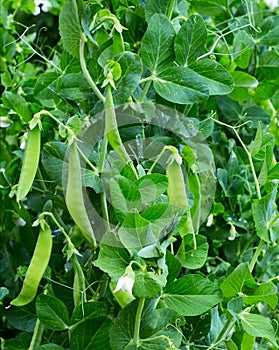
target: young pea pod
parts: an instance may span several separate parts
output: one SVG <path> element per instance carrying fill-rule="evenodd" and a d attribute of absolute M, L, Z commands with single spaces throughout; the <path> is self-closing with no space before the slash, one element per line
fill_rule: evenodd
<path fill-rule="evenodd" d="M 118 129 L 115 112 L 113 98 L 110 84 L 108 84 L 106 89 L 105 112 L 105 134 L 107 137 L 108 141 L 111 146 L 119 156 L 124 162 L 131 162 L 131 160 L 122 142 Z"/>
<path fill-rule="evenodd" d="M 167 148 L 173 152 L 173 153 L 170 157 L 166 170 L 166 174 L 168 178 L 168 187 L 167 191 L 170 204 L 174 205 L 185 210 L 187 217 L 185 222 L 180 230 L 180 234 L 182 237 L 186 234 L 194 232 L 193 227 L 189 204 L 185 186 L 184 178 L 181 166 L 182 162 L 181 156 L 179 155 L 177 149 L 174 147 L 170 146 Z"/>
<path fill-rule="evenodd" d="M 27 270 L 26 274 L 20 294 L 13 300 L 12 300 L 10 304 L 16 306 L 23 306 L 29 303 L 33 300 L 36 295 L 38 288 L 39 284 L 48 265 L 51 254 L 52 248 L 52 233 L 50 227 L 45 221 L 43 226 L 40 230 L 38 238 L 34 252 L 29 266 Z"/>
<path fill-rule="evenodd" d="M 72 218 L 76 224 L 80 229 L 87 239 L 96 247 L 96 243 L 94 234 L 93 229 L 87 214 L 84 202 L 82 191 L 82 186 L 81 169 L 80 160 L 76 143 L 74 140 L 69 147 L 69 159 L 68 178 L 65 199 L 68 210 Z"/>
<path fill-rule="evenodd" d="M 17 190 L 17 201 L 19 201 L 26 197 L 32 186 L 38 167 L 40 155 L 40 148 L 41 140 L 40 129 L 38 125 L 31 130 L 29 132 L 25 150 L 22 168 L 21 170 L 19 182 Z"/>

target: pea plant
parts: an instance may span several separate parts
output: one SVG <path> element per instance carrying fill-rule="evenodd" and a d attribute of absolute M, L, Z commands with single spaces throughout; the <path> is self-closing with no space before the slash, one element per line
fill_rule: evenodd
<path fill-rule="evenodd" d="M 0 108 L 1 152 L 0 191 L 1 195 L 0 310 L 0 337 L 2 350 L 57 350 L 61 349 L 132 350 L 198 349 L 257 350 L 278 349 L 279 216 L 278 205 L 279 165 L 279 68 L 279 11 L 275 1 L 252 0 L 160 0 L 67 0 L 43 2 L 39 8 L 34 1 L 5 0 L 0 8 L 1 96 Z"/>

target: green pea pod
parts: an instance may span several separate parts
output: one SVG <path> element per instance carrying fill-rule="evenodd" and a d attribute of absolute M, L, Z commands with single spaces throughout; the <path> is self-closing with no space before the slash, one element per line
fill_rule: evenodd
<path fill-rule="evenodd" d="M 168 178 L 168 187 L 167 191 L 170 204 L 174 205 L 185 210 L 186 215 L 186 219 L 183 225 L 180 230 L 180 234 L 182 237 L 186 234 L 194 232 L 187 194 L 186 192 L 184 178 L 181 166 L 182 160 L 176 148 L 172 147 L 168 147 L 173 153 L 170 158 L 169 162 L 166 169 L 166 174 Z"/>
<path fill-rule="evenodd" d="M 18 202 L 26 197 L 32 186 L 38 167 L 40 155 L 40 150 L 41 138 L 40 129 L 38 125 L 36 127 L 29 131 L 24 156 L 22 168 L 21 170 L 19 182 L 17 190 L 17 200 Z"/>
<path fill-rule="evenodd" d="M 92 226 L 88 217 L 84 203 L 84 200 L 82 192 L 82 186 L 81 169 L 80 160 L 77 147 L 76 142 L 73 142 L 69 147 L 69 161 L 68 178 L 65 199 L 67 208 L 72 218 L 76 224 L 80 229 L 87 239 L 96 246 L 95 238 Z"/>
<path fill-rule="evenodd" d="M 106 91 L 105 112 L 105 133 L 107 137 L 108 141 L 110 145 L 124 162 L 131 162 L 131 160 L 122 142 L 118 129 L 115 112 L 113 98 L 111 90 L 111 87 L 108 83 Z"/>
<path fill-rule="evenodd" d="M 16 306 L 23 306 L 31 302 L 36 296 L 39 284 L 48 265 L 51 254 L 52 248 L 52 233 L 50 227 L 44 222 L 44 227 L 40 229 L 40 231 L 34 252 L 29 266 L 27 270 L 26 274 L 20 294 L 13 300 L 12 300 L 10 304 Z"/>

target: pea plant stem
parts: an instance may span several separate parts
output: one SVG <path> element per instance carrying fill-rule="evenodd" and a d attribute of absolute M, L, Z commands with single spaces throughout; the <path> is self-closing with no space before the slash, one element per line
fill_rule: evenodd
<path fill-rule="evenodd" d="M 151 84 L 152 80 L 147 80 L 147 81 L 145 85 L 142 93 L 140 97 L 139 102 L 143 102 L 145 97 L 146 96 Z"/>
<path fill-rule="evenodd" d="M 38 318 L 36 321 L 36 322 L 33 334 L 30 345 L 29 346 L 28 350 L 32 350 L 39 346 L 40 345 L 44 330 L 44 327 Z"/>
<path fill-rule="evenodd" d="M 139 301 L 137 310 L 136 315 L 134 329 L 134 336 L 133 341 L 134 339 L 134 344 L 139 345 L 139 338 L 140 326 L 142 313 L 144 305 L 145 299 L 146 298 L 140 298 Z"/>
<path fill-rule="evenodd" d="M 168 10 L 167 16 L 169 20 L 171 20 L 173 11 L 175 4 L 175 0 L 170 0 L 170 4 Z"/>
<path fill-rule="evenodd" d="M 230 314 L 227 318 L 227 319 L 224 325 L 215 341 L 208 349 L 208 350 L 215 349 L 218 344 L 225 340 L 228 335 L 233 327 L 236 321 L 236 319 Z"/>
<path fill-rule="evenodd" d="M 260 185 L 255 169 L 252 157 L 252 155 L 242 140 L 237 131 L 235 127 L 214 119 L 214 120 L 217 124 L 225 126 L 231 129 L 232 129 L 243 148 L 248 156 L 249 162 L 253 176 L 257 194 L 257 196 L 259 200 L 262 198 L 260 189 Z M 250 262 L 249 267 L 250 272 L 252 272 L 258 259 L 265 242 L 261 239 L 254 254 Z"/>
<path fill-rule="evenodd" d="M 80 63 L 83 74 L 85 78 L 96 95 L 104 104 L 105 101 L 105 97 L 104 97 L 91 77 L 91 76 L 87 68 L 85 59 L 84 54 L 84 48 L 86 40 L 86 38 L 84 34 L 82 34 L 82 36 L 80 40 L 80 45 L 79 49 L 80 57 Z"/>

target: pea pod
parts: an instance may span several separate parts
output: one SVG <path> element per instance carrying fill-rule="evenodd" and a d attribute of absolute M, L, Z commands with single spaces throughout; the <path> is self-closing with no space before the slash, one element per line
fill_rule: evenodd
<path fill-rule="evenodd" d="M 107 137 L 109 143 L 119 156 L 124 162 L 131 162 L 131 160 L 122 142 L 118 129 L 115 112 L 113 98 L 110 84 L 108 84 L 107 87 L 106 91 L 105 110 L 105 133 Z"/>
<path fill-rule="evenodd" d="M 91 242 L 96 246 L 95 238 L 92 226 L 88 217 L 84 203 L 84 200 L 82 192 L 82 186 L 81 169 L 80 160 L 77 147 L 75 140 L 69 147 L 69 161 L 68 178 L 65 199 L 68 210 L 72 218 L 76 224 L 80 229 L 87 239 Z"/>
<path fill-rule="evenodd" d="M 166 174 L 168 178 L 168 187 L 167 191 L 170 204 L 174 205 L 181 208 L 185 209 L 187 216 L 186 220 L 182 227 L 180 231 L 181 237 L 188 233 L 193 233 L 193 227 L 188 200 L 187 194 L 186 192 L 184 178 L 181 166 L 182 162 L 181 156 L 178 153 L 177 149 L 172 146 L 166 147 L 174 153 L 170 157 L 166 170 Z"/>
<path fill-rule="evenodd" d="M 38 125 L 36 127 L 29 131 L 24 156 L 22 168 L 21 170 L 19 182 L 17 190 L 17 200 L 18 202 L 26 197 L 32 186 L 37 170 L 39 162 L 40 154 L 40 148 L 41 140 L 40 129 Z"/>
<path fill-rule="evenodd" d="M 40 230 L 38 238 L 34 252 L 29 266 L 27 270 L 26 274 L 20 294 L 13 300 L 12 300 L 10 304 L 16 306 L 23 306 L 29 303 L 33 300 L 36 295 L 38 288 L 39 284 L 48 265 L 51 254 L 52 248 L 52 233 L 50 227 L 45 222 L 44 225 Z"/>

